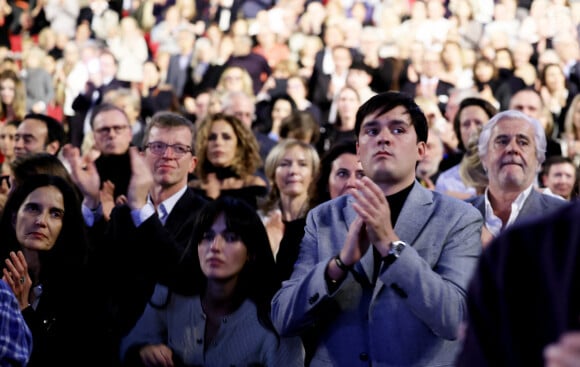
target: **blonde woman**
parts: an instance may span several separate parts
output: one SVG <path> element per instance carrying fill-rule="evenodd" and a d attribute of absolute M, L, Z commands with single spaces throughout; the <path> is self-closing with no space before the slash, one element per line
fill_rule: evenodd
<path fill-rule="evenodd" d="M 281 279 L 285 280 L 290 278 L 294 263 L 298 257 L 299 245 L 304 233 L 305 220 L 311 204 L 311 198 L 309 194 L 309 189 L 318 172 L 320 164 L 319 156 L 313 145 L 294 139 L 287 139 L 280 142 L 271 150 L 266 159 L 265 172 L 270 184 L 270 192 L 267 200 L 261 209 L 264 220 Z"/>
<path fill-rule="evenodd" d="M 235 92 L 242 91 L 250 95 L 254 95 L 253 84 L 252 79 L 249 73 L 245 70 L 240 67 L 236 66 L 231 66 L 225 68 L 220 77 L 217 84 L 216 89 L 219 93 L 224 94 L 228 92 Z"/>

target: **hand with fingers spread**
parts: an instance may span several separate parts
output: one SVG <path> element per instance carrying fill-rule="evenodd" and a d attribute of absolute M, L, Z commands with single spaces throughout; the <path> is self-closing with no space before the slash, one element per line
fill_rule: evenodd
<path fill-rule="evenodd" d="M 90 155 L 80 156 L 80 150 L 70 144 L 66 144 L 63 148 L 63 155 L 65 159 L 69 164 L 71 168 L 71 177 L 84 196 L 84 204 L 90 208 L 96 208 L 100 202 L 100 177 L 97 171 L 94 158 Z"/>
<path fill-rule="evenodd" d="M 386 256 L 390 249 L 390 244 L 399 239 L 394 230 L 391 221 L 391 213 L 389 205 L 385 196 L 381 188 L 368 177 L 364 177 L 356 183 L 356 189 L 352 193 L 356 201 L 353 205 L 353 207 L 364 223 L 367 235 L 369 240 L 377 249 L 382 256 Z"/>
<path fill-rule="evenodd" d="M 136 147 L 131 147 L 129 151 L 131 162 L 132 175 L 129 184 L 127 194 L 127 201 L 129 206 L 132 210 L 137 209 L 141 209 L 147 202 L 147 196 L 154 183 L 153 176 L 143 156 L 139 152 Z"/>
<path fill-rule="evenodd" d="M 145 366 L 150 367 L 173 367 L 174 365 L 172 358 L 173 358 L 173 352 L 170 348 L 163 344 L 156 345 L 148 345 L 140 349 L 140 354 L 141 360 Z"/>
<path fill-rule="evenodd" d="M 573 331 L 564 334 L 557 342 L 548 346 L 544 349 L 545 367 L 576 367 L 580 366 L 580 331 Z"/>
<path fill-rule="evenodd" d="M 5 260 L 6 268 L 3 269 L 3 275 L 2 279 L 11 287 L 19 303 L 21 310 L 29 306 L 29 295 L 32 284 L 32 281 L 28 273 L 28 266 L 22 251 L 18 251 L 18 253 L 10 252 L 10 258 Z"/>

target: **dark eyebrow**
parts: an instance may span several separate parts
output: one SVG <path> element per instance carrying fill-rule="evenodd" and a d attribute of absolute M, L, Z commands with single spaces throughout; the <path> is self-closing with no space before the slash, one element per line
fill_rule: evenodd
<path fill-rule="evenodd" d="M 389 126 L 402 126 L 400 125 L 408 126 L 412 126 L 412 124 L 408 122 L 401 119 L 393 119 L 388 121 L 385 123 Z M 380 124 L 382 123 L 377 120 L 371 120 L 364 123 L 363 123 L 361 127 L 365 128 L 371 126 L 369 127 L 374 127 L 382 125 Z"/>

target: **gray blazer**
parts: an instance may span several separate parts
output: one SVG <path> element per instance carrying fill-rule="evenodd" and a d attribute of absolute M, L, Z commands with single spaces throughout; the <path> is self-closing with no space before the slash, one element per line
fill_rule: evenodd
<path fill-rule="evenodd" d="M 548 195 L 541 193 L 534 189 L 532 189 L 514 223 L 520 222 L 524 220 L 543 215 L 568 204 L 567 201 Z M 485 221 L 485 195 L 479 195 L 475 197 L 467 199 L 466 201 L 478 209 Z"/>
<path fill-rule="evenodd" d="M 370 248 L 355 266 L 358 281 L 351 272 L 334 293 L 329 293 L 325 279 L 325 269 L 330 259 L 341 251 L 349 226 L 356 217 L 351 196 L 343 196 L 321 205 L 309 212 L 299 255 L 290 280 L 286 281 L 272 301 L 272 317 L 274 325 L 282 335 L 297 335 L 313 324 L 320 335 L 311 366 L 398 366 L 452 366 L 459 344 L 456 338 L 459 326 L 464 319 L 466 289 L 482 249 L 481 236 L 482 216 L 467 203 L 423 188 L 416 182 L 404 204 L 394 229 L 398 236 L 409 245 L 388 269 L 382 264 L 376 284 L 371 286 L 373 267 L 373 252 Z"/>

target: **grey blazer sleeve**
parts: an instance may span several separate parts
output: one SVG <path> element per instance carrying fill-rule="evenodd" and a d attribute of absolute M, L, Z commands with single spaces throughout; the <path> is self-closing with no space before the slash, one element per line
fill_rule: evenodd
<path fill-rule="evenodd" d="M 382 267 L 369 304 L 361 305 L 363 289 L 350 273 L 335 293 L 329 295 L 324 276 L 327 264 L 341 249 L 350 224 L 355 216 L 349 208 L 346 200 L 324 204 L 309 213 L 299 256 L 292 276 L 275 296 L 272 303 L 272 319 L 275 326 L 282 335 L 295 335 L 314 322 L 319 315 L 335 315 L 344 325 L 356 321 L 355 313 L 364 315 L 369 312 L 375 312 L 398 320 L 410 327 L 429 328 L 433 334 L 445 339 L 453 340 L 464 317 L 466 288 L 481 251 L 481 237 L 482 217 L 476 209 L 464 202 L 419 188 L 414 188 L 399 217 L 395 230 L 399 237 L 410 245 L 398 260 L 387 269 Z M 372 263 L 372 251 L 368 251 L 354 268 L 365 270 L 365 263 Z M 381 327 L 375 322 L 374 327 Z M 380 304 L 382 308 L 373 307 Z"/>

